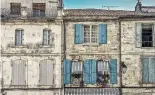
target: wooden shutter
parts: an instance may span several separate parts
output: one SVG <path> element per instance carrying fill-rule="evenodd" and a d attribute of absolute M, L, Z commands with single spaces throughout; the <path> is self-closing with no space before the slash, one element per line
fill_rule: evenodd
<path fill-rule="evenodd" d="M 154 83 L 155 83 L 155 58 L 150 58 L 149 65 L 149 82 Z"/>
<path fill-rule="evenodd" d="M 26 77 L 25 78 L 26 74 L 25 70 L 26 62 L 23 60 L 15 60 L 14 62 L 13 60 L 12 69 L 12 85 L 25 85 L 25 84 L 26 79 L 25 81 Z"/>
<path fill-rule="evenodd" d="M 154 22 L 153 31 L 153 45 L 155 48 L 155 24 Z"/>
<path fill-rule="evenodd" d="M 144 83 L 147 83 L 149 80 L 149 58 L 142 58 L 142 79 Z"/>
<path fill-rule="evenodd" d="M 96 83 L 97 79 L 96 64 L 96 60 L 93 59 L 91 62 L 91 83 L 94 84 Z"/>
<path fill-rule="evenodd" d="M 137 48 L 141 47 L 142 41 L 141 43 L 142 39 L 142 24 L 140 23 L 136 23 L 136 33 L 135 37 L 136 35 L 135 44 Z"/>
<path fill-rule="evenodd" d="M 107 24 L 99 24 L 99 44 L 107 44 Z"/>
<path fill-rule="evenodd" d="M 83 37 L 83 33 L 84 33 L 83 29 L 83 25 L 79 24 L 75 24 L 75 28 L 74 41 L 75 44 L 81 44 L 85 41 L 82 40 L 84 40 Z"/>
<path fill-rule="evenodd" d="M 24 30 L 21 30 L 21 44 L 24 44 Z"/>
<path fill-rule="evenodd" d="M 54 73 L 53 68 L 54 70 L 54 64 L 52 60 L 42 60 L 40 64 L 40 85 L 53 85 L 53 79 Z"/>
<path fill-rule="evenodd" d="M 91 74 L 91 69 L 90 71 L 91 67 L 91 59 L 88 59 L 84 61 L 84 83 L 86 84 L 90 84 L 91 82 L 91 78 L 90 80 L 91 76 L 90 78 Z"/>
<path fill-rule="evenodd" d="M 71 82 L 71 60 L 67 59 L 65 59 L 64 62 L 64 84 L 70 84 Z"/>
<path fill-rule="evenodd" d="M 117 59 L 111 59 L 109 64 L 110 70 L 110 83 L 115 84 L 117 83 Z"/>

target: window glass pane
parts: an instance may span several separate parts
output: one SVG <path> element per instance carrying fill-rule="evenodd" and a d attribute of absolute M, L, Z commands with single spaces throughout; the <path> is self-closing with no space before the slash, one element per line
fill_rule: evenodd
<path fill-rule="evenodd" d="M 97 40 L 98 36 L 98 26 L 97 25 L 93 25 L 91 31 L 91 43 L 97 43 L 97 42 L 98 38 Z"/>
<path fill-rule="evenodd" d="M 152 35 L 154 34 L 152 34 L 153 30 L 152 32 L 153 28 L 152 30 L 152 24 L 148 24 L 146 25 L 142 25 L 142 47 L 152 47 L 153 45 L 153 39 Z"/>
<path fill-rule="evenodd" d="M 24 40 L 24 31 L 22 30 L 16 30 L 15 33 L 15 45 L 22 45 Z"/>
<path fill-rule="evenodd" d="M 19 15 L 21 12 L 21 4 L 19 3 L 11 3 L 11 14 L 15 15 Z"/>
<path fill-rule="evenodd" d="M 84 25 L 84 43 L 90 43 L 90 26 L 88 25 Z"/>
<path fill-rule="evenodd" d="M 45 3 L 33 3 L 33 15 L 36 16 L 45 16 Z"/>

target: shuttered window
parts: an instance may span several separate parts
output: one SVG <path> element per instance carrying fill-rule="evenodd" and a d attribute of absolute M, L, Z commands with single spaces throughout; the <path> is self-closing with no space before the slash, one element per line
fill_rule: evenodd
<path fill-rule="evenodd" d="M 24 39 L 24 30 L 22 29 L 16 29 L 15 32 L 15 45 L 23 45 Z"/>
<path fill-rule="evenodd" d="M 13 60 L 12 67 L 12 85 L 26 85 L 26 72 L 25 69 L 26 71 L 25 65 L 26 67 L 26 61 L 22 60 L 15 60 L 14 62 Z"/>
<path fill-rule="evenodd" d="M 101 60 L 97 62 L 97 81 L 98 83 L 102 83 L 107 82 L 108 84 L 109 78 L 109 61 L 105 61 Z"/>
<path fill-rule="evenodd" d="M 155 48 L 155 24 L 140 23 L 136 23 L 136 35 L 135 39 L 136 37 L 135 42 L 136 47 L 139 47 L 137 48 L 142 47 L 153 47 L 154 46 Z"/>
<path fill-rule="evenodd" d="M 142 65 L 142 79 L 143 83 L 155 83 L 155 57 L 144 57 L 141 59 Z"/>
<path fill-rule="evenodd" d="M 50 45 L 52 42 L 52 34 L 50 29 L 44 29 L 43 32 L 43 45 Z"/>
<path fill-rule="evenodd" d="M 40 63 L 40 68 L 39 81 L 40 81 L 39 84 L 42 85 L 49 86 L 53 85 L 53 82 L 54 78 L 53 80 L 54 76 L 53 78 L 54 74 L 54 62 L 51 60 L 42 60 Z"/>
<path fill-rule="evenodd" d="M 86 43 L 84 44 L 89 43 L 93 43 L 106 44 L 107 42 L 107 24 L 92 25 L 85 25 L 79 24 L 75 24 L 74 42 L 75 44 L 79 44 Z"/>
<path fill-rule="evenodd" d="M 70 84 L 71 82 L 71 60 L 67 59 L 65 59 L 64 62 L 64 84 Z"/>
<path fill-rule="evenodd" d="M 96 60 L 92 59 L 88 59 L 84 61 L 84 83 L 87 84 L 95 84 L 97 80 L 96 67 Z"/>
<path fill-rule="evenodd" d="M 83 64 L 78 61 L 73 61 L 72 64 L 72 66 L 71 70 L 72 68 L 72 73 L 81 73 L 83 70 Z"/>

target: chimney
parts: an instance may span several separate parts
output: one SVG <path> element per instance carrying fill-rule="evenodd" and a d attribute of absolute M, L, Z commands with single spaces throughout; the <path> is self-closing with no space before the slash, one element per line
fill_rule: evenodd
<path fill-rule="evenodd" d="M 141 12 L 142 10 L 141 11 L 142 6 L 141 2 L 138 0 L 138 1 L 135 7 L 135 11 L 137 12 Z"/>

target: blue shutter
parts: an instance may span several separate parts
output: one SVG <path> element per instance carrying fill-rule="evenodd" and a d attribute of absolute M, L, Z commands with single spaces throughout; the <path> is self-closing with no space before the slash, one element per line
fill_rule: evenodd
<path fill-rule="evenodd" d="M 110 70 L 110 83 L 112 84 L 116 84 L 117 82 L 117 59 L 111 59 L 109 64 Z"/>
<path fill-rule="evenodd" d="M 84 66 L 84 83 L 86 84 L 90 84 L 91 82 L 91 78 L 90 80 L 91 72 L 90 74 L 91 70 L 90 71 L 91 67 L 91 59 L 87 59 L 86 61 L 85 59 Z"/>
<path fill-rule="evenodd" d="M 107 24 L 99 24 L 99 44 L 107 44 Z"/>
<path fill-rule="evenodd" d="M 92 60 L 91 63 L 91 83 L 94 84 L 95 84 L 97 79 L 96 66 L 96 60 Z"/>
<path fill-rule="evenodd" d="M 149 67 L 149 82 L 154 83 L 155 83 L 155 58 L 150 58 Z"/>
<path fill-rule="evenodd" d="M 71 60 L 65 59 L 64 62 L 64 84 L 70 84 L 71 82 Z"/>
<path fill-rule="evenodd" d="M 82 24 L 75 24 L 75 32 L 74 37 L 75 35 L 74 39 L 74 43 L 77 44 L 82 44 L 83 42 L 83 35 L 84 31 L 83 33 L 83 28 Z"/>
<path fill-rule="evenodd" d="M 144 83 L 147 83 L 149 80 L 149 67 L 148 69 L 149 65 L 149 58 L 142 58 L 142 68 L 143 66 L 142 73 L 142 79 Z"/>

